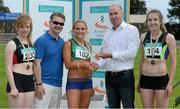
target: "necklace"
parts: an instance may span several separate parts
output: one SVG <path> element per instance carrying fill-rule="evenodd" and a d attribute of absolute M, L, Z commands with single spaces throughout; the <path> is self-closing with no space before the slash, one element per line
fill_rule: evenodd
<path fill-rule="evenodd" d="M 29 62 L 30 52 L 29 47 L 30 49 L 29 44 L 28 42 L 28 48 L 25 48 L 25 47 L 20 38 L 17 39 L 20 41 L 20 42 L 23 48 L 24 49 L 28 49 L 27 56 L 27 62 L 26 69 L 29 70 L 30 68 Z"/>
<path fill-rule="evenodd" d="M 150 39 L 151 49 L 151 53 L 152 57 L 151 64 L 154 65 L 155 64 L 154 57 L 156 50 L 157 45 L 160 35 L 161 37 L 162 32 L 160 31 L 158 35 L 158 37 L 153 45 L 152 40 L 152 32 L 150 35 Z"/>

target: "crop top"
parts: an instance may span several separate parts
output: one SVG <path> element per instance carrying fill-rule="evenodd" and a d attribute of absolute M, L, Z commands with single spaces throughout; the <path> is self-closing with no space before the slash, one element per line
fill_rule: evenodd
<path fill-rule="evenodd" d="M 25 50 L 23 47 L 19 39 L 17 38 L 13 38 L 15 39 L 11 39 L 15 42 L 16 46 L 16 49 L 13 55 L 13 64 L 26 63 L 28 62 L 28 52 L 30 52 L 29 55 L 29 62 L 33 62 L 35 59 L 35 50 L 31 44 L 29 46 L 29 51 L 28 48 L 28 44 L 24 44 Z"/>
<path fill-rule="evenodd" d="M 166 42 L 166 40 L 167 32 L 163 32 L 159 38 L 158 42 L 157 42 L 155 50 L 154 59 L 159 59 L 164 60 L 162 59 L 167 59 L 169 54 L 168 46 Z M 143 42 L 144 48 L 144 57 L 147 58 L 153 58 L 152 56 L 151 49 L 150 32 L 147 32 L 147 33 Z M 152 40 L 152 43 L 155 44 L 156 40 Z"/>
<path fill-rule="evenodd" d="M 88 49 L 88 46 L 86 42 L 84 47 L 86 47 L 87 49 L 84 48 L 78 44 L 75 40 L 76 39 L 71 38 L 73 39 L 70 39 L 71 45 L 71 60 L 90 60 L 91 56 L 91 53 Z"/>

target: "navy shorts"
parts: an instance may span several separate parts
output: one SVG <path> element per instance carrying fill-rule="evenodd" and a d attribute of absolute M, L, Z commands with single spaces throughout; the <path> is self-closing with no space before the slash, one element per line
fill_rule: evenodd
<path fill-rule="evenodd" d="M 14 79 L 15 85 L 19 92 L 30 92 L 35 90 L 35 86 L 33 78 L 33 75 L 26 75 L 13 72 Z M 7 83 L 6 92 L 9 93 L 10 93 L 11 89 L 9 82 Z"/>
<path fill-rule="evenodd" d="M 75 78 L 71 79 L 68 79 L 66 85 L 66 90 L 73 89 L 83 90 L 86 89 L 92 89 L 93 88 L 92 85 L 92 79 L 88 78 Z"/>

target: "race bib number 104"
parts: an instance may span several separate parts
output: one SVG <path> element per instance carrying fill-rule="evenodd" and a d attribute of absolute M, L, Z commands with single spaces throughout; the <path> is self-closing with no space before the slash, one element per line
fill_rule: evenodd
<path fill-rule="evenodd" d="M 155 56 L 160 56 L 162 52 L 162 44 L 161 43 L 157 43 L 157 47 L 156 48 L 152 48 L 152 49 L 151 51 L 151 47 L 150 44 L 146 44 L 145 48 L 144 46 L 145 54 L 147 56 L 151 56 L 152 54 L 152 52 L 153 52 Z"/>

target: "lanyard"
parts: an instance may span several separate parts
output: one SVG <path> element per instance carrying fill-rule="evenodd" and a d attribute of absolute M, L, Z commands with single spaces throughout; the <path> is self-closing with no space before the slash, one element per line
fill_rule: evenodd
<path fill-rule="evenodd" d="M 154 57 L 157 45 L 159 39 L 162 33 L 161 30 L 158 35 L 158 39 L 157 37 L 155 44 L 152 43 L 152 34 L 151 32 L 150 37 L 151 51 L 152 59 L 154 59 Z"/>
<path fill-rule="evenodd" d="M 30 69 L 29 60 L 30 51 L 29 47 L 30 49 L 29 44 L 28 42 L 28 46 L 27 59 L 28 62 L 27 63 L 26 69 Z M 25 49 L 26 49 L 24 45 L 20 39 L 21 38 L 17 38 L 20 42 L 24 50 Z"/>
<path fill-rule="evenodd" d="M 87 45 L 87 48 L 84 46 L 77 40 L 75 39 L 77 38 L 73 37 L 73 41 L 74 39 L 78 44 L 80 46 L 84 49 L 92 53 L 93 51 L 95 54 L 95 51 L 90 50 L 90 48 L 85 40 L 85 44 Z"/>

